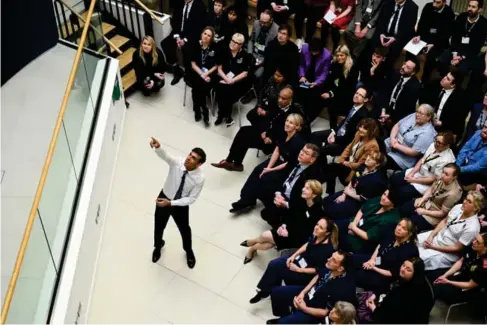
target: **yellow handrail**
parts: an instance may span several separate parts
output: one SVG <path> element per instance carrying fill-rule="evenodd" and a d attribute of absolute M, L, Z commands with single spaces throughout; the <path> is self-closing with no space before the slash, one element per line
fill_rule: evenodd
<path fill-rule="evenodd" d="M 153 13 L 153 11 L 146 6 L 139 0 L 134 0 L 140 7 L 148 13 L 151 17 L 157 21 L 162 25 L 164 24 L 164 21 L 163 21 L 157 16 Z"/>
<path fill-rule="evenodd" d="M 49 169 L 63 121 L 63 119 L 67 106 L 78 68 L 84 45 L 90 25 L 86 23 L 83 28 L 79 46 L 78 46 L 74 61 L 63 98 L 61 106 L 50 143 L 43 168 L 29 216 L 15 264 L 2 307 L 1 319 L 1 323 L 5 324 L 17 282 L 23 262 L 25 254 L 32 230 L 33 225 L 36 217 L 41 197 Z M 90 22 L 94 9 L 96 0 L 91 0 L 86 20 Z"/>

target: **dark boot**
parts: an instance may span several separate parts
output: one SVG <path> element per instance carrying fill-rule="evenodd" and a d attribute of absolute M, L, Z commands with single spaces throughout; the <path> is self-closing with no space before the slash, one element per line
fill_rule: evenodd
<path fill-rule="evenodd" d="M 184 71 L 178 66 L 177 65 L 173 67 L 173 77 L 174 75 L 172 82 L 171 80 L 171 85 L 176 85 L 181 80 L 184 75 Z"/>
<path fill-rule="evenodd" d="M 204 107 L 201 108 L 203 117 L 203 120 L 206 127 L 208 127 L 210 126 L 209 119 L 209 112 L 208 108 L 204 106 Z"/>

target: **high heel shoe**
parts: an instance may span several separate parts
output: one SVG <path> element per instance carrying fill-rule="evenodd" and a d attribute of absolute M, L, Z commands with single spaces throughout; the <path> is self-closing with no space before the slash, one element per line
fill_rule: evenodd
<path fill-rule="evenodd" d="M 254 251 L 251 257 L 250 258 L 246 256 L 244 260 L 243 264 L 247 264 L 251 262 L 253 259 L 257 251 Z"/>
<path fill-rule="evenodd" d="M 241 241 L 240 246 L 246 247 L 250 247 L 248 245 L 248 240 L 246 240 L 242 242 Z"/>

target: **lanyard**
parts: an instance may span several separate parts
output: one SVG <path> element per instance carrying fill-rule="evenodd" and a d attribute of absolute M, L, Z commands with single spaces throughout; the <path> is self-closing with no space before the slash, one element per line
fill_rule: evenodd
<path fill-rule="evenodd" d="M 436 155 L 433 153 L 431 154 L 425 158 L 423 164 L 429 163 L 428 162 L 436 159 L 440 157 L 439 153 L 438 155 L 437 153 Z M 434 154 L 436 156 L 433 156 Z"/>
<path fill-rule="evenodd" d="M 383 256 L 384 255 L 388 252 L 395 248 L 398 248 L 402 246 L 407 243 L 409 243 L 409 240 L 399 244 L 398 246 L 394 246 L 394 244 L 395 240 L 388 245 L 388 246 L 382 250 L 383 251 L 378 253 L 380 253 L 379 256 Z"/>
<path fill-rule="evenodd" d="M 484 125 L 487 120 L 487 113 L 486 113 L 483 111 L 480 115 L 477 121 L 476 126 L 478 130 L 482 129 Z"/>
<path fill-rule="evenodd" d="M 447 224 L 447 228 L 449 228 L 451 226 L 458 224 L 464 223 L 467 221 L 465 220 L 460 220 L 460 217 L 462 216 L 458 217 L 457 219 L 451 221 Z"/>
<path fill-rule="evenodd" d="M 469 27 L 471 28 L 468 28 L 468 24 L 469 22 L 467 17 L 466 21 L 465 26 L 465 31 L 466 31 L 465 35 L 469 35 L 469 34 L 476 24 L 480 17 L 478 17 L 476 21 Z"/>
<path fill-rule="evenodd" d="M 362 142 L 358 142 L 356 146 L 352 147 L 352 152 L 351 157 L 355 157 L 355 155 L 360 148 L 361 148 L 363 144 Z"/>
<path fill-rule="evenodd" d="M 202 63 L 200 64 L 204 67 L 206 64 L 206 60 L 209 54 L 209 49 L 210 51 L 209 46 L 207 49 L 203 49 L 202 47 L 201 57 Z"/>
<path fill-rule="evenodd" d="M 415 125 L 411 126 L 402 134 L 403 137 L 408 133 L 414 130 L 414 126 Z"/>

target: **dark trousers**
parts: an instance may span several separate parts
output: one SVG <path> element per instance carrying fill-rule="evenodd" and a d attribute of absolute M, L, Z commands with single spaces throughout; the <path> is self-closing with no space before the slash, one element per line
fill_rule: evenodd
<path fill-rule="evenodd" d="M 484 185 L 487 184 L 487 178 L 484 174 L 478 173 L 462 173 L 458 176 L 458 180 L 461 185 L 466 186 L 473 184 L 480 184 Z"/>
<path fill-rule="evenodd" d="M 345 42 L 351 51 L 353 56 L 356 61 L 361 58 L 365 57 L 366 49 L 371 40 L 371 35 L 367 35 L 363 38 L 360 39 L 355 36 L 354 29 L 350 29 L 350 27 L 348 27 L 344 34 L 344 38 Z M 354 21 L 352 19 L 351 25 Z M 370 34 L 370 30 L 369 33 Z"/>
<path fill-rule="evenodd" d="M 156 206 L 154 217 L 155 222 L 154 225 L 154 247 L 159 249 L 162 245 L 163 234 L 170 216 L 172 216 L 174 221 L 180 232 L 183 244 L 183 248 L 188 254 L 192 254 L 192 238 L 191 229 L 189 223 L 189 206 L 174 206 L 160 207 Z M 167 199 L 167 197 L 162 190 L 157 198 Z"/>
<path fill-rule="evenodd" d="M 423 196 L 415 188 L 414 186 L 407 182 L 404 178 L 406 172 L 402 171 L 394 174 L 390 177 L 390 183 L 391 187 L 395 189 L 398 193 L 399 200 L 398 204 L 401 204 L 411 200 Z"/>
<path fill-rule="evenodd" d="M 371 255 L 367 254 L 353 254 L 353 264 L 355 269 L 353 273 L 355 281 L 357 287 L 362 288 L 366 291 L 372 291 L 377 294 L 378 293 L 383 293 L 387 292 L 391 281 L 390 279 L 376 272 L 371 270 L 367 270 L 363 269 L 363 263 L 367 262 L 370 259 Z"/>
<path fill-rule="evenodd" d="M 346 219 L 348 220 L 355 217 L 357 212 L 361 209 L 362 202 L 347 196 L 344 202 L 340 203 L 334 202 L 338 196 L 344 193 L 341 191 L 336 193 L 328 195 L 323 201 L 324 215 L 331 219 L 335 220 L 340 219 Z"/>
<path fill-rule="evenodd" d="M 331 31 L 331 37 L 333 45 L 333 53 L 334 53 L 339 44 L 340 40 L 340 30 L 338 26 L 334 25 L 330 25 L 327 21 L 323 21 L 322 23 L 321 32 L 321 38 L 324 43 L 328 42 L 327 41 L 328 39 L 328 35 Z M 326 43 L 325 45 L 326 48 Z"/>
<path fill-rule="evenodd" d="M 296 101 L 303 105 L 304 112 L 306 116 L 310 122 L 314 121 L 319 115 L 323 108 L 323 101 L 320 97 L 323 91 L 323 87 L 317 86 L 313 88 L 305 88 L 299 87 L 297 88 Z"/>
<path fill-rule="evenodd" d="M 163 78 L 162 80 L 155 77 L 156 78 L 150 79 L 155 82 L 154 83 L 153 87 L 150 89 L 146 88 L 142 82 L 139 86 L 139 87 L 144 96 L 149 96 L 153 93 L 156 93 L 161 90 L 160 89 L 164 87 L 165 83 L 165 81 Z"/>
<path fill-rule="evenodd" d="M 327 155 L 334 156 L 338 156 L 342 153 L 345 148 L 347 144 L 342 144 L 340 137 L 335 136 L 335 142 L 332 144 L 328 144 L 328 137 L 331 133 L 331 130 L 324 130 L 322 131 L 317 131 L 312 133 L 311 137 L 310 142 L 320 147 L 320 163 L 322 167 L 326 171 L 327 159 Z"/>
<path fill-rule="evenodd" d="M 293 272 L 287 267 L 286 262 L 288 258 L 287 256 L 282 256 L 284 257 L 279 257 L 271 261 L 268 265 L 262 277 L 257 286 L 261 291 L 261 293 L 267 295 L 271 294 L 273 288 L 281 286 L 283 280 L 286 285 L 300 285 L 304 286 L 308 284 L 314 276 L 302 273 Z"/>
<path fill-rule="evenodd" d="M 262 150 L 266 154 L 271 153 L 275 146 L 274 144 L 265 144 L 261 137 L 258 130 L 252 126 L 242 126 L 239 130 L 234 138 L 228 155 L 226 159 L 227 162 L 232 162 L 237 165 L 241 165 L 245 156 L 249 148 L 254 148 Z"/>
<path fill-rule="evenodd" d="M 164 39 L 161 43 L 161 47 L 163 51 L 167 65 L 172 66 L 177 65 L 178 62 L 177 51 L 181 51 L 183 59 L 183 67 L 189 71 L 190 63 L 190 44 L 186 43 L 181 49 L 178 48 L 172 32 L 171 34 Z M 178 73 L 175 70 L 174 73 Z"/>
<path fill-rule="evenodd" d="M 209 112 L 206 103 L 206 98 L 209 94 L 213 84 L 212 81 L 208 82 L 205 81 L 193 71 L 191 80 L 192 94 L 193 105 L 193 109 L 196 114 L 202 113 L 204 117 L 209 117 Z M 212 78 L 215 78 L 216 74 L 217 73 L 213 73 Z"/>
<path fill-rule="evenodd" d="M 296 286 L 292 285 L 290 286 L 285 286 L 275 287 L 272 291 L 271 298 L 273 314 L 280 317 L 279 324 L 318 324 L 321 319 L 315 317 L 305 313 L 301 311 L 293 311 L 291 314 L 291 308 L 293 308 L 293 303 L 294 297 L 298 295 L 304 288 L 306 286 Z"/>
<path fill-rule="evenodd" d="M 433 47 L 426 55 L 426 59 L 424 64 L 422 78 L 422 83 L 425 84 L 430 81 L 431 75 L 432 73 L 437 66 L 437 61 L 440 56 L 443 52 L 445 48 L 441 48 Z"/>
<path fill-rule="evenodd" d="M 453 57 L 451 49 L 445 49 L 438 59 L 438 69 L 441 77 L 445 76 L 448 72 L 451 65 L 451 61 Z M 470 70 L 475 66 L 475 57 L 470 57 L 461 61 L 457 66 L 461 74 L 467 75 Z"/>
<path fill-rule="evenodd" d="M 346 185 L 346 180 L 352 170 L 348 167 L 344 165 L 337 163 L 333 163 L 328 165 L 327 165 L 324 171 L 324 175 L 326 184 L 326 191 L 329 195 L 335 193 L 335 186 L 337 177 L 343 185 Z"/>
<path fill-rule="evenodd" d="M 232 85 L 218 83 L 216 89 L 217 93 L 218 111 L 218 116 L 225 118 L 230 118 L 231 116 L 233 104 L 237 102 L 248 90 L 249 88 L 247 85 L 245 80 L 242 80 Z"/>
<path fill-rule="evenodd" d="M 415 212 L 416 208 L 414 207 L 414 203 L 415 199 L 411 199 L 410 201 L 406 202 L 400 206 L 399 211 L 401 216 L 404 217 L 408 218 L 416 225 L 418 233 L 424 232 L 426 231 L 433 230 L 434 226 L 429 223 L 424 217 L 420 215 Z"/>
<path fill-rule="evenodd" d="M 397 164 L 393 158 L 388 155 L 387 158 L 387 162 L 384 168 L 384 170 L 389 170 L 398 171 L 403 169 Z"/>
<path fill-rule="evenodd" d="M 302 32 L 305 18 L 307 19 L 306 24 L 306 43 L 310 42 L 316 30 L 316 24 L 324 15 L 325 8 L 312 6 L 309 6 L 303 3 L 298 7 L 294 18 L 296 31 L 296 38 L 302 38 Z"/>
<path fill-rule="evenodd" d="M 482 88 L 485 83 L 487 78 L 484 74 L 485 69 L 486 71 L 485 60 L 485 53 L 483 53 L 475 57 L 472 64 L 473 65 L 468 85 L 466 89 L 471 97 L 471 103 L 482 102 L 483 93 L 482 92 L 483 88 Z"/>

